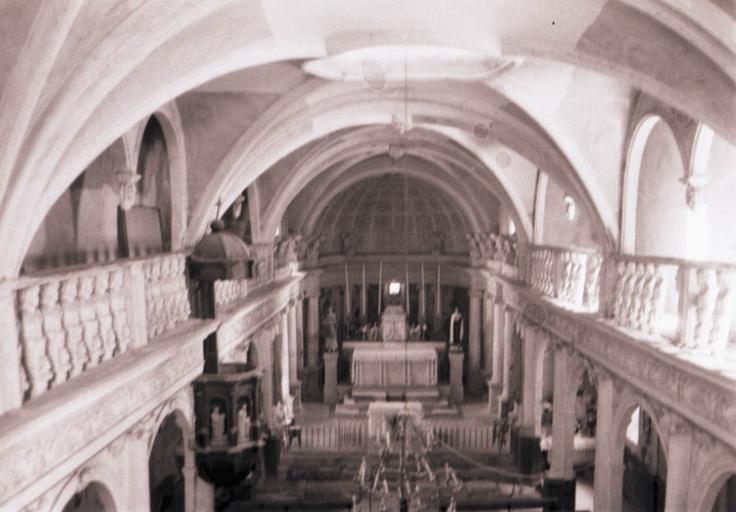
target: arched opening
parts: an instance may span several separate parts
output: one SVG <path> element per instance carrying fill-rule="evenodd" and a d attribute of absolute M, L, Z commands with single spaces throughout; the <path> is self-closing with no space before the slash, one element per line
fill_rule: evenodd
<path fill-rule="evenodd" d="M 597 414 L 597 400 L 598 396 L 596 382 L 586 369 L 578 380 L 576 388 L 575 405 L 575 432 L 573 444 L 573 465 L 576 475 L 576 509 L 583 510 L 593 510 L 594 482 L 595 442 Z"/>
<path fill-rule="evenodd" d="M 150 511 L 155 512 L 174 512 L 184 510 L 185 497 L 184 488 L 185 484 L 183 472 L 185 457 L 185 440 L 183 431 L 177 423 L 177 413 L 170 413 L 161 423 L 155 437 L 149 458 L 149 475 Z"/>
<path fill-rule="evenodd" d="M 57 200 L 47 214 L 34 236 L 23 263 L 22 272 L 27 273 L 49 269 L 92 263 L 103 263 L 116 259 L 118 254 L 118 237 L 117 208 L 120 201 L 117 173 L 128 168 L 123 141 L 118 139 L 92 162 L 72 183 L 69 187 Z"/>
<path fill-rule="evenodd" d="M 63 512 L 115 512 L 116 508 L 112 496 L 109 491 L 103 484 L 96 482 L 92 482 L 71 497 L 63 508 Z"/>
<path fill-rule="evenodd" d="M 732 474 L 724 478 L 726 479 L 721 486 L 715 498 L 713 505 L 709 510 L 713 512 L 728 512 L 736 510 L 736 474 Z"/>
<path fill-rule="evenodd" d="M 685 174 L 682 158 L 676 138 L 670 127 L 663 121 L 659 120 L 652 127 L 641 154 L 641 164 L 639 170 L 636 206 L 635 253 L 641 255 L 680 257 L 687 255 L 687 234 L 683 235 L 688 222 L 685 200 L 685 189 L 681 181 Z"/>
<path fill-rule="evenodd" d="M 642 406 L 636 406 L 629 409 L 621 434 L 623 434 L 623 443 L 614 454 L 618 458 L 621 449 L 623 453 L 623 484 L 622 489 L 624 509 L 634 511 L 664 511 L 667 471 L 667 464 L 664 446 L 658 433 L 656 424 L 648 412 Z"/>
<path fill-rule="evenodd" d="M 169 155 L 166 140 L 163 129 L 157 118 L 153 116 L 149 120 L 144 130 L 141 141 L 137 166 L 137 172 L 141 177 L 138 183 L 138 204 L 159 209 L 161 231 L 161 237 L 164 251 L 169 251 L 171 247 L 172 233 L 171 234 L 172 212 L 171 183 Z"/>

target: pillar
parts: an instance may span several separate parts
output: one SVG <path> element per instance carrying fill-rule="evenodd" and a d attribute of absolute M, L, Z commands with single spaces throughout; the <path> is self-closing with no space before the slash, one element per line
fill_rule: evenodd
<path fill-rule="evenodd" d="M 0 287 L 0 331 L 3 341 L 0 345 L 0 388 L 2 392 L 0 396 L 0 415 L 7 411 L 21 407 L 23 396 L 21 369 L 21 355 L 20 340 L 16 318 L 15 293 L 11 286 L 5 284 Z"/>
<path fill-rule="evenodd" d="M 149 417 L 141 421 L 126 435 L 126 439 L 124 456 L 126 461 L 126 476 L 122 479 L 126 482 L 128 490 L 127 503 L 128 510 L 150 510 L 149 453 L 148 446 L 150 437 L 156 434 L 153 423 Z"/>
<path fill-rule="evenodd" d="M 272 410 L 274 398 L 273 387 L 273 370 L 274 366 L 273 355 L 274 331 L 272 326 L 269 325 L 265 327 L 254 336 L 254 341 L 257 345 L 261 366 L 264 372 L 261 379 L 260 384 L 262 399 L 262 413 L 266 424 L 271 428 L 273 416 Z"/>
<path fill-rule="evenodd" d="M 508 308 L 504 308 L 503 335 L 503 358 L 502 381 L 502 391 L 499 403 L 499 416 L 505 416 L 504 411 L 508 410 L 511 397 L 511 369 L 514 353 L 513 349 L 514 333 L 514 329 L 513 312 Z"/>
<path fill-rule="evenodd" d="M 304 362 L 305 357 L 304 330 L 303 298 L 301 296 L 296 302 L 295 321 L 296 329 L 297 351 L 298 356 L 297 365 L 297 378 L 303 378 Z"/>
<path fill-rule="evenodd" d="M 449 351 L 450 371 L 450 397 L 452 402 L 459 405 L 463 403 L 464 399 L 463 376 L 464 353 L 461 351 Z"/>
<path fill-rule="evenodd" d="M 184 508 L 185 512 L 196 512 L 196 497 L 197 473 L 193 458 L 193 454 L 185 454 L 185 462 L 182 470 L 184 481 Z M 185 443 L 191 443 L 192 447 L 195 441 L 191 439 L 185 441 Z M 185 451 L 189 449 L 184 446 Z"/>
<path fill-rule="evenodd" d="M 491 377 L 493 368 L 493 307 L 494 299 L 490 292 L 486 290 L 483 300 L 483 320 L 482 335 L 483 345 L 482 349 L 483 359 L 483 369 L 487 377 Z"/>
<path fill-rule="evenodd" d="M 617 446 L 616 441 L 618 434 L 615 429 L 621 426 L 613 426 L 616 401 L 616 392 L 614 382 L 610 375 L 598 371 L 597 390 L 596 443 L 594 473 L 594 510 L 623 510 L 623 446 Z"/>
<path fill-rule="evenodd" d="M 288 332 L 289 364 L 289 380 L 291 384 L 297 381 L 298 365 L 298 351 L 296 327 L 296 302 L 290 302 L 287 312 Z"/>
<path fill-rule="evenodd" d="M 530 474 L 539 472 L 542 468 L 542 456 L 540 448 L 540 438 L 536 436 L 535 427 L 535 410 L 536 340 L 536 333 L 529 327 L 524 327 L 522 332 L 523 370 L 521 407 L 519 414 L 519 423 L 516 432 L 517 437 L 516 450 L 516 462 L 521 472 Z"/>
<path fill-rule="evenodd" d="M 324 358 L 324 392 L 323 399 L 326 404 L 333 405 L 337 403 L 337 362 L 339 354 L 336 352 L 325 352 L 323 356 Z"/>
<path fill-rule="evenodd" d="M 481 366 L 481 307 L 483 294 L 482 290 L 473 289 L 470 293 L 469 330 L 468 341 L 468 376 L 467 380 L 470 394 L 478 395 L 482 393 L 484 381 Z"/>
<path fill-rule="evenodd" d="M 693 449 L 693 439 L 692 430 L 681 418 L 676 418 L 670 426 L 669 437 L 667 441 L 667 473 L 665 503 L 665 512 L 675 512 L 693 509 L 689 504 L 689 495 Z"/>
<path fill-rule="evenodd" d="M 496 298 L 493 305 L 493 340 L 492 363 L 492 371 L 491 382 L 489 392 L 489 406 L 492 414 L 495 414 L 499 409 L 499 401 L 503 388 L 503 377 L 504 319 L 504 311 L 505 307 L 501 299 Z"/>
<path fill-rule="evenodd" d="M 573 469 L 573 446 L 575 426 L 575 391 L 573 383 L 573 368 L 571 356 L 565 347 L 556 347 L 554 358 L 553 423 L 552 428 L 552 445 L 550 453 L 550 469 L 545 477 L 544 486 L 544 496 L 554 497 L 558 499 L 558 510 L 574 510 L 575 504 L 575 477 Z"/>
<path fill-rule="evenodd" d="M 308 400 L 318 401 L 322 398 L 320 389 L 321 373 L 319 354 L 319 289 L 308 290 L 307 301 L 306 351 L 306 367 L 303 373 L 304 386 L 303 393 L 303 399 Z"/>
<path fill-rule="evenodd" d="M 213 485 L 198 477 L 196 478 L 195 499 L 195 510 L 198 512 L 214 512 L 215 508 L 215 489 Z"/>
<path fill-rule="evenodd" d="M 281 373 L 281 378 L 280 387 L 281 395 L 285 406 L 286 404 L 286 399 L 290 394 L 290 365 L 289 361 L 290 357 L 289 342 L 289 319 L 288 310 L 283 310 L 280 315 L 281 317 L 280 339 L 279 341 L 281 345 L 280 361 L 275 362 L 280 365 Z"/>

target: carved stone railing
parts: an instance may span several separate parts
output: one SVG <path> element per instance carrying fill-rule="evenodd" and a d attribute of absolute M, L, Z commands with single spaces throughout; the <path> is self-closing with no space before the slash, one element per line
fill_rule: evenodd
<path fill-rule="evenodd" d="M 253 276 L 248 279 L 219 280 L 215 282 L 215 297 L 216 305 L 220 308 L 228 306 L 243 300 L 251 293 L 255 290 L 273 281 L 283 277 L 280 272 L 282 269 L 274 270 L 273 244 L 255 244 L 250 247 L 253 260 Z"/>
<path fill-rule="evenodd" d="M 368 419 L 333 418 L 326 421 L 315 423 L 308 423 L 301 425 L 301 440 L 303 449 L 334 450 L 365 450 L 368 445 Z"/>
<path fill-rule="evenodd" d="M 128 263 L 19 280 L 16 287 L 20 362 L 22 389 L 26 400 L 37 396 L 126 351 L 132 347 L 147 342 L 136 332 L 135 325 L 137 314 L 135 288 L 141 285 L 140 269 Z"/>
<path fill-rule="evenodd" d="M 558 301 L 565 307 L 588 312 L 595 312 L 599 309 L 600 275 L 601 265 L 603 260 L 600 254 L 593 250 L 577 249 L 571 249 L 548 246 L 531 246 L 527 276 L 527 283 L 532 289 L 545 296 Z"/>
<path fill-rule="evenodd" d="M 183 252 L 158 256 L 143 261 L 143 268 L 145 279 L 145 298 L 148 334 L 150 338 L 156 337 L 175 327 L 191 317 L 191 309 L 186 274 L 186 256 Z"/>

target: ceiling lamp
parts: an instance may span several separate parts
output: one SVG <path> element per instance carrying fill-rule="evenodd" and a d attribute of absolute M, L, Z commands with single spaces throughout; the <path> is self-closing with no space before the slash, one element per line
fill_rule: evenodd
<path fill-rule="evenodd" d="M 414 46 L 379 46 L 356 49 L 327 57 L 306 62 L 302 67 L 305 72 L 325 79 L 358 82 L 366 82 L 372 89 L 382 90 L 387 82 L 399 82 L 407 79 L 414 81 L 450 79 L 461 80 L 487 80 L 520 64 L 521 59 L 501 56 L 499 52 L 493 55 L 462 49 L 442 47 L 413 45 Z M 405 75 L 406 59 L 410 64 L 411 74 Z"/>

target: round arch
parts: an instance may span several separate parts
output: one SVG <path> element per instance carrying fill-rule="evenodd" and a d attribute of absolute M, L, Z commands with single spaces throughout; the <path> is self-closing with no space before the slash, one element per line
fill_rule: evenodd
<path fill-rule="evenodd" d="M 90 486 L 94 486 L 99 493 L 99 497 L 105 506 L 105 512 L 116 512 L 119 505 L 125 503 L 123 497 L 118 489 L 120 479 L 114 471 L 105 465 L 98 463 L 84 466 L 72 475 L 63 486 L 53 503 L 49 509 L 50 512 L 62 512 L 68 502 L 72 499 L 74 495 L 84 490 Z"/>
<path fill-rule="evenodd" d="M 625 253 L 633 254 L 635 252 L 636 220 L 640 170 L 645 149 L 651 132 L 658 123 L 663 121 L 659 115 L 653 114 L 647 114 L 640 119 L 637 124 L 629 143 L 628 148 L 624 173 L 621 215 L 620 250 Z"/>
<path fill-rule="evenodd" d="M 657 435 L 661 442 L 666 462 L 669 458 L 667 443 L 667 437 L 660 424 L 661 418 L 657 414 L 650 402 L 643 397 L 633 392 L 624 392 L 613 416 L 612 425 L 613 440 L 611 452 L 615 458 L 620 456 L 623 459 L 626 434 L 626 429 L 634 411 L 638 407 L 648 415 L 651 421 Z"/>
<path fill-rule="evenodd" d="M 697 488 L 703 490 L 696 499 L 694 510 L 699 510 L 710 512 L 713 508 L 718 495 L 723 487 L 730 478 L 736 475 L 736 458 L 733 456 L 724 457 L 723 451 L 718 451 L 711 454 L 707 461 L 702 466 L 705 470 L 705 474 L 698 480 L 702 483 Z"/>
<path fill-rule="evenodd" d="M 216 202 L 221 199 L 227 204 L 234 200 L 238 192 L 242 190 L 259 175 L 283 157 L 312 141 L 339 130 L 361 125 L 387 125 L 392 123 L 393 115 L 404 107 L 403 102 L 387 97 L 379 99 L 353 84 L 327 84 L 318 99 L 304 107 L 302 97 L 314 95 L 315 83 L 309 82 L 285 97 L 247 131 L 222 162 L 196 208 L 189 232 L 190 243 L 204 228 L 204 220 L 213 215 Z M 421 88 L 408 103 L 414 119 L 422 119 L 422 126 L 441 125 L 467 128 L 468 133 L 477 124 L 487 122 L 488 117 L 494 116 L 500 119 L 494 134 L 501 143 L 513 149 L 523 141 L 540 152 L 536 159 L 545 159 L 551 168 L 562 174 L 562 178 L 581 199 L 604 238 L 609 241 L 613 226 L 605 224 L 584 183 L 585 172 L 576 173 L 569 159 L 541 128 L 535 129 L 492 106 L 500 99 L 488 90 L 470 89 L 478 102 L 487 101 L 489 112 L 471 111 L 458 98 L 452 89 L 443 88 L 428 90 Z M 466 148 L 472 148 L 469 134 L 464 138 L 457 133 L 446 133 L 451 140 Z M 480 155 L 479 159 L 489 168 L 493 168 L 490 155 Z"/>

